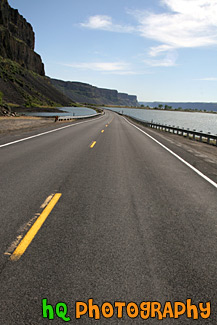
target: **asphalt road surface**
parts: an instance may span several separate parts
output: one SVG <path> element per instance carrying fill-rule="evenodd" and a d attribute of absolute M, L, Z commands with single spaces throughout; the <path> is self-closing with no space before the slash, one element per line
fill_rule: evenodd
<path fill-rule="evenodd" d="M 98 323 L 103 324 L 217 324 L 217 188 L 148 136 L 136 128 L 122 117 L 112 112 L 107 112 L 102 117 L 73 124 L 57 124 L 59 130 L 0 147 L 0 176 L 1 182 L 0 203 L 0 323 L 5 325 L 34 324 L 64 324 L 67 319 L 69 323 L 84 324 Z M 98 313 L 96 305 L 94 313 L 90 299 L 99 306 L 100 319 L 96 320 Z M 211 314 L 209 317 L 209 302 L 211 302 Z M 118 306 L 117 302 L 123 302 L 123 307 Z M 44 317 L 52 317 L 52 309 L 54 318 L 50 320 Z M 42 310 L 42 299 L 48 299 L 44 303 Z M 16 140 L 25 137 L 20 135 Z M 45 303 L 53 306 L 45 307 Z"/>

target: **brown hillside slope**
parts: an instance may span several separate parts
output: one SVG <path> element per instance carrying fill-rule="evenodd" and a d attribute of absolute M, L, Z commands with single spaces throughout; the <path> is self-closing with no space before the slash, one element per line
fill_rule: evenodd
<path fill-rule="evenodd" d="M 51 85 L 50 79 L 47 77 L 41 76 L 30 70 L 28 70 L 22 67 L 17 63 L 8 59 L 4 59 L 0 57 L 0 90 L 3 94 L 3 102 L 8 103 L 14 104 L 20 106 L 24 106 L 28 107 L 33 106 L 69 106 L 74 103 L 68 98 Z"/>

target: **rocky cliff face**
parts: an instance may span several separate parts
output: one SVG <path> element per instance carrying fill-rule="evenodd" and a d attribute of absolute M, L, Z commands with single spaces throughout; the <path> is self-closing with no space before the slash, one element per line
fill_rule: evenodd
<path fill-rule="evenodd" d="M 35 40 L 35 36 L 31 25 L 20 15 L 18 11 L 10 7 L 7 0 L 0 0 L 0 54 L 3 58 L 7 58 L 18 63 L 23 67 L 33 71 L 43 76 L 45 75 L 44 68 L 40 55 L 34 52 Z"/>
<path fill-rule="evenodd" d="M 136 96 L 130 96 L 127 94 L 119 93 L 115 90 L 104 89 L 95 87 L 88 84 L 77 82 L 67 82 L 51 79 L 45 76 L 44 66 L 41 59 L 40 55 L 34 52 L 35 40 L 35 36 L 31 25 L 19 14 L 18 10 L 11 8 L 7 0 L 0 0 L 0 89 L 5 103 L 14 104 L 29 107 L 62 105 L 66 106 L 73 105 L 73 102 L 104 105 L 112 105 L 137 106 L 138 104 Z"/>
<path fill-rule="evenodd" d="M 138 106 L 137 96 L 133 95 L 129 95 L 125 93 L 118 93 L 118 97 L 119 101 L 126 103 L 126 104 L 123 105 L 132 106 Z"/>
<path fill-rule="evenodd" d="M 52 84 L 65 95 L 67 96 L 72 100 L 76 102 L 92 104 L 107 105 L 111 105 L 134 106 L 138 106 L 137 97 L 128 94 L 120 93 L 116 90 L 112 90 L 108 89 L 98 88 L 88 84 L 77 82 L 66 82 L 61 80 L 51 79 Z"/>

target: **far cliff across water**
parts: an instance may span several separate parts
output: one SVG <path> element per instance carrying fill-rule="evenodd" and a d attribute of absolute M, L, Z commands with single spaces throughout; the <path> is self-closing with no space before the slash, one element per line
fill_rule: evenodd
<path fill-rule="evenodd" d="M 80 103 L 85 104 L 114 105 L 138 106 L 137 96 L 131 96 L 127 94 L 120 93 L 116 90 L 104 89 L 98 88 L 84 83 L 76 82 L 67 82 L 60 80 L 51 79 L 45 75 L 44 65 L 40 56 L 34 51 L 35 45 L 35 35 L 32 27 L 23 16 L 19 14 L 18 10 L 11 8 L 7 0 L 1 0 L 0 3 L 0 105 L 8 106 L 16 111 L 16 107 L 30 108 L 35 107 L 42 108 L 64 106 L 76 106 Z"/>
<path fill-rule="evenodd" d="M 111 105 L 134 106 L 139 106 L 137 99 L 137 97 L 133 95 L 129 95 L 125 93 L 120 93 L 116 90 L 113 90 L 95 87 L 86 83 L 65 81 L 53 79 L 51 79 L 51 83 L 60 91 L 65 95 L 75 102 L 86 103 L 101 105 Z"/>

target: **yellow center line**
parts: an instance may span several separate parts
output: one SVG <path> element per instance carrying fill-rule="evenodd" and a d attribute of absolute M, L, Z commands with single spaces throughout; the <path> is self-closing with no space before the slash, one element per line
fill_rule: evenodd
<path fill-rule="evenodd" d="M 101 133 L 104 133 L 104 130 L 101 130 Z"/>
<path fill-rule="evenodd" d="M 50 213 L 53 209 L 56 204 L 60 198 L 62 194 L 60 193 L 56 193 L 44 210 L 43 210 L 41 214 L 27 233 L 15 250 L 12 255 L 11 254 L 10 260 L 15 261 L 19 259 L 24 253 L 38 232 Z"/>
<path fill-rule="evenodd" d="M 112 119 L 108 124 L 107 126 L 112 123 L 112 122 L 114 118 L 112 118 Z"/>
<path fill-rule="evenodd" d="M 95 146 L 96 142 L 97 141 L 93 141 L 91 145 L 90 144 L 90 148 L 93 148 Z"/>

